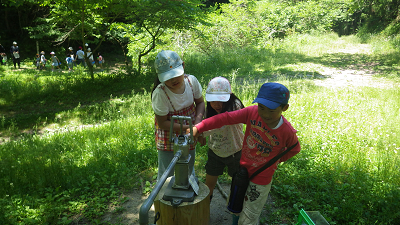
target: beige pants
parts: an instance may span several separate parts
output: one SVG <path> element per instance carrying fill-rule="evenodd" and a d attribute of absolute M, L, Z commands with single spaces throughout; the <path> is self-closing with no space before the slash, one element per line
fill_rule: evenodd
<path fill-rule="evenodd" d="M 243 211 L 240 214 L 240 216 L 238 224 L 241 225 L 258 225 L 259 223 L 259 218 L 265 204 L 267 200 L 269 192 L 270 192 L 272 181 L 267 185 L 262 185 L 254 184 L 254 183 L 250 181 L 249 187 L 248 187 L 245 198 L 243 207 Z"/>

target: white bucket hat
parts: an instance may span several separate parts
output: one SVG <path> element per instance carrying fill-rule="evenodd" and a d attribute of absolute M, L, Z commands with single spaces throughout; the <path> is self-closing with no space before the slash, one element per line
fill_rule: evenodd
<path fill-rule="evenodd" d="M 182 66 L 183 62 L 177 53 L 173 51 L 168 50 L 164 50 L 160 52 L 159 52 L 156 58 L 155 63 L 155 68 L 159 78 L 160 82 L 164 82 L 173 78 L 176 77 L 180 76 L 184 74 L 184 70 Z"/>
<path fill-rule="evenodd" d="M 225 102 L 229 101 L 230 97 L 231 92 L 232 93 L 230 84 L 228 80 L 226 78 L 222 77 L 214 77 L 209 83 L 206 92 L 206 100 L 207 102 L 211 102 L 216 101 Z"/>
<path fill-rule="evenodd" d="M 13 44 L 14 45 L 16 45 L 18 43 L 14 41 Z"/>
<path fill-rule="evenodd" d="M 73 50 L 73 48 L 71 47 L 67 48 L 70 50 Z"/>

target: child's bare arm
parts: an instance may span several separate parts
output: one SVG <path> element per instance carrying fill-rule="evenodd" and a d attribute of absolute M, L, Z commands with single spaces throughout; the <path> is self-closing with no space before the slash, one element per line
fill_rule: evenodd
<path fill-rule="evenodd" d="M 171 121 L 167 119 L 169 118 L 167 116 L 163 116 L 155 115 L 159 127 L 164 130 L 170 131 Z M 173 128 L 174 131 L 176 132 L 180 132 L 180 127 L 181 127 L 179 123 L 174 123 Z M 183 132 L 190 127 L 188 126 L 190 125 L 184 125 L 182 126 Z"/>
<path fill-rule="evenodd" d="M 205 105 L 203 97 L 201 96 L 200 98 L 196 99 L 195 98 L 196 110 L 196 115 L 194 123 L 193 123 L 194 125 L 200 123 L 202 121 L 205 110 Z"/>

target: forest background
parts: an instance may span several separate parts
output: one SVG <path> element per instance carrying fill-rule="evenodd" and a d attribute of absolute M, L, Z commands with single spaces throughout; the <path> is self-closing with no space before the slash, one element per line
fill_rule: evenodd
<path fill-rule="evenodd" d="M 157 157 L 154 145 L 153 128 L 154 117 L 150 105 L 150 93 L 155 75 L 153 64 L 155 56 L 160 49 L 172 49 L 179 53 L 187 65 L 187 72 L 197 76 L 203 87 L 215 76 L 226 76 L 232 83 L 233 89 L 246 105 L 250 105 L 261 83 L 271 79 L 286 84 L 293 93 L 294 106 L 287 115 L 299 131 L 303 152 L 288 162 L 281 165 L 275 178 L 271 195 L 275 197 L 278 210 L 260 221 L 269 224 L 293 224 L 300 209 L 320 211 L 331 224 L 400 224 L 400 202 L 399 145 L 400 113 L 399 88 L 384 90 L 371 88 L 349 89 L 320 89 L 309 81 L 323 76 L 315 69 L 302 65 L 311 61 L 335 67 L 357 65 L 361 62 L 392 82 L 399 83 L 399 1 L 337 1 L 279 1 L 267 0 L 213 1 L 181 0 L 95 0 L 65 1 L 1 0 L 0 42 L 5 48 L 9 56 L 8 67 L 0 67 L 0 224 L 72 224 L 84 221 L 88 224 L 108 224 L 101 219 L 111 205 L 115 215 L 125 210 L 121 205 L 126 201 L 122 194 L 140 186 L 146 194 L 153 188 Z M 109 65 L 103 73 L 91 65 L 86 69 L 79 67 L 72 73 L 37 72 L 32 64 L 35 53 L 55 51 L 62 58 L 68 47 L 82 46 L 87 52 L 86 42 L 95 54 L 101 51 Z M 339 37 L 348 36 L 361 43 L 373 43 L 375 55 L 358 55 L 340 62 L 337 55 L 326 57 L 326 50 Z M 21 47 L 22 70 L 13 69 L 8 50 L 14 40 Z M 204 175 L 205 149 L 201 147 L 196 160 L 200 178 Z M 230 178 L 223 176 L 220 181 L 228 183 Z M 337 102 L 341 102 L 337 108 L 331 109 Z"/>

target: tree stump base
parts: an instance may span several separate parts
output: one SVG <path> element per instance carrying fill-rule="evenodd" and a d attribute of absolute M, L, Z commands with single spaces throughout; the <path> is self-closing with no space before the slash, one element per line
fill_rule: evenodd
<path fill-rule="evenodd" d="M 203 183 L 199 181 L 199 194 L 195 197 L 193 202 L 184 202 L 177 206 L 172 206 L 171 201 L 166 201 L 162 199 L 164 195 L 166 189 L 171 179 L 169 176 L 154 201 L 155 213 L 160 212 L 160 217 L 158 221 L 157 220 L 157 225 L 208 225 L 210 217 L 210 209 L 209 188 Z"/>

